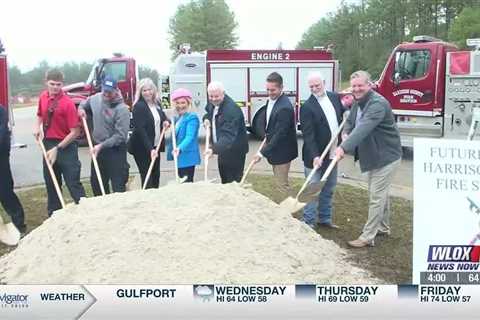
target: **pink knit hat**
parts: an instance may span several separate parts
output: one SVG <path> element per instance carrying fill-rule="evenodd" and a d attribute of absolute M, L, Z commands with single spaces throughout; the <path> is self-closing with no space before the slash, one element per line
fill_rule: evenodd
<path fill-rule="evenodd" d="M 182 88 L 177 88 L 171 95 L 171 100 L 174 101 L 180 98 L 186 98 L 190 100 L 192 99 L 192 95 L 190 91 L 186 89 Z"/>

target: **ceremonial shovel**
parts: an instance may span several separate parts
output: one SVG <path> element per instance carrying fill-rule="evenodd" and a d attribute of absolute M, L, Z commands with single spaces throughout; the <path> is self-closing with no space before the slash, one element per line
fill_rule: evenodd
<path fill-rule="evenodd" d="M 179 177 L 178 172 L 178 161 L 177 156 L 174 152 L 173 156 L 174 160 L 174 166 L 176 181 L 181 184 L 187 180 L 187 178 L 186 176 L 181 178 Z M 173 149 L 174 151 L 177 147 L 176 140 L 176 135 L 175 124 L 173 120 L 171 125 L 172 135 L 172 143 Z"/>
<path fill-rule="evenodd" d="M 90 152 L 92 159 L 92 160 L 99 185 L 103 196 L 106 194 L 105 191 L 104 187 L 103 182 L 96 157 L 97 156 L 92 153 L 93 149 L 93 145 L 88 126 L 86 119 L 82 117 L 81 116 L 83 124 L 85 133 L 89 147 Z"/>
<path fill-rule="evenodd" d="M 144 183 L 143 188 L 141 189 L 145 190 L 152 172 L 156 159 L 152 159 L 150 163 Z M 166 131 L 166 127 L 163 127 L 163 128 L 160 135 L 159 142 L 156 148 L 157 157 L 161 156 L 159 154 L 161 144 Z"/>
<path fill-rule="evenodd" d="M 310 184 L 311 180 L 319 168 L 315 166 L 307 177 L 304 183 L 295 198 L 289 197 L 282 201 L 279 205 L 287 210 L 292 213 L 299 211 L 321 191 L 330 173 L 339 159 L 336 156 L 331 162 L 321 179 L 320 182 Z M 321 155 L 320 158 L 322 161 L 329 152 L 333 144 L 336 140 L 339 134 L 342 130 L 346 122 L 347 118 L 345 118 L 340 125 L 336 134 L 332 135 L 331 139 Z"/>
<path fill-rule="evenodd" d="M 255 164 L 254 160 L 252 160 L 249 164 L 249 165 L 246 170 L 241 180 L 240 185 L 243 185 L 245 181 L 247 176 Z M 257 152 L 258 154 L 261 151 L 266 142 L 266 137 L 265 137 L 260 146 Z"/>

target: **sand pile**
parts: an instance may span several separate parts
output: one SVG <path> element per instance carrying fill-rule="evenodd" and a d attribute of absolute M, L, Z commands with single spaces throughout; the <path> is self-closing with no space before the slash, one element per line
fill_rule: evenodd
<path fill-rule="evenodd" d="M 12 284 L 181 284 L 204 283 L 238 284 L 351 283 L 372 283 L 379 282 L 366 272 L 346 262 L 346 253 L 333 242 L 324 239 L 267 198 L 253 191 L 234 185 L 196 183 L 179 185 L 174 184 L 155 190 L 135 191 L 98 198 L 83 199 L 79 206 L 72 205 L 57 213 L 20 242 L 18 248 L 0 259 L 0 281 Z"/>

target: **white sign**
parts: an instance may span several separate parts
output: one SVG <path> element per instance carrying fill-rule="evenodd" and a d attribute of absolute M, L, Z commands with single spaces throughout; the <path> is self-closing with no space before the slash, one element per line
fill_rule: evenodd
<path fill-rule="evenodd" d="M 480 46 L 480 38 L 471 38 L 473 39 L 468 39 L 466 40 L 467 46 Z"/>
<path fill-rule="evenodd" d="M 480 245 L 480 141 L 423 139 L 414 139 L 414 213 L 413 236 L 413 268 L 412 281 L 415 285 L 421 282 L 421 272 L 450 272 L 454 273 L 472 271 L 480 271 L 478 261 L 474 262 L 476 250 L 472 245 Z M 432 282 L 437 278 L 433 277 Z"/>

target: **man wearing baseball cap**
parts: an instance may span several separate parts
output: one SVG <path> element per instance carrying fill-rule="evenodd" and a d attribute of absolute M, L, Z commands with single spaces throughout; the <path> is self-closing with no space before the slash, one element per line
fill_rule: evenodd
<path fill-rule="evenodd" d="M 95 145 L 91 155 L 97 158 L 98 163 L 104 186 L 105 192 L 110 193 L 109 181 L 111 183 L 113 192 L 125 192 L 128 179 L 129 167 L 127 160 L 127 148 L 126 146 L 128 135 L 130 119 L 130 113 L 128 107 L 124 102 L 121 92 L 119 91 L 116 79 L 107 74 L 102 81 L 102 91 L 90 97 L 80 104 L 78 111 L 80 117 L 92 116 L 93 124 L 93 141 Z M 90 180 L 95 196 L 101 195 L 101 190 L 92 162 L 91 169 L 91 176 Z"/>

